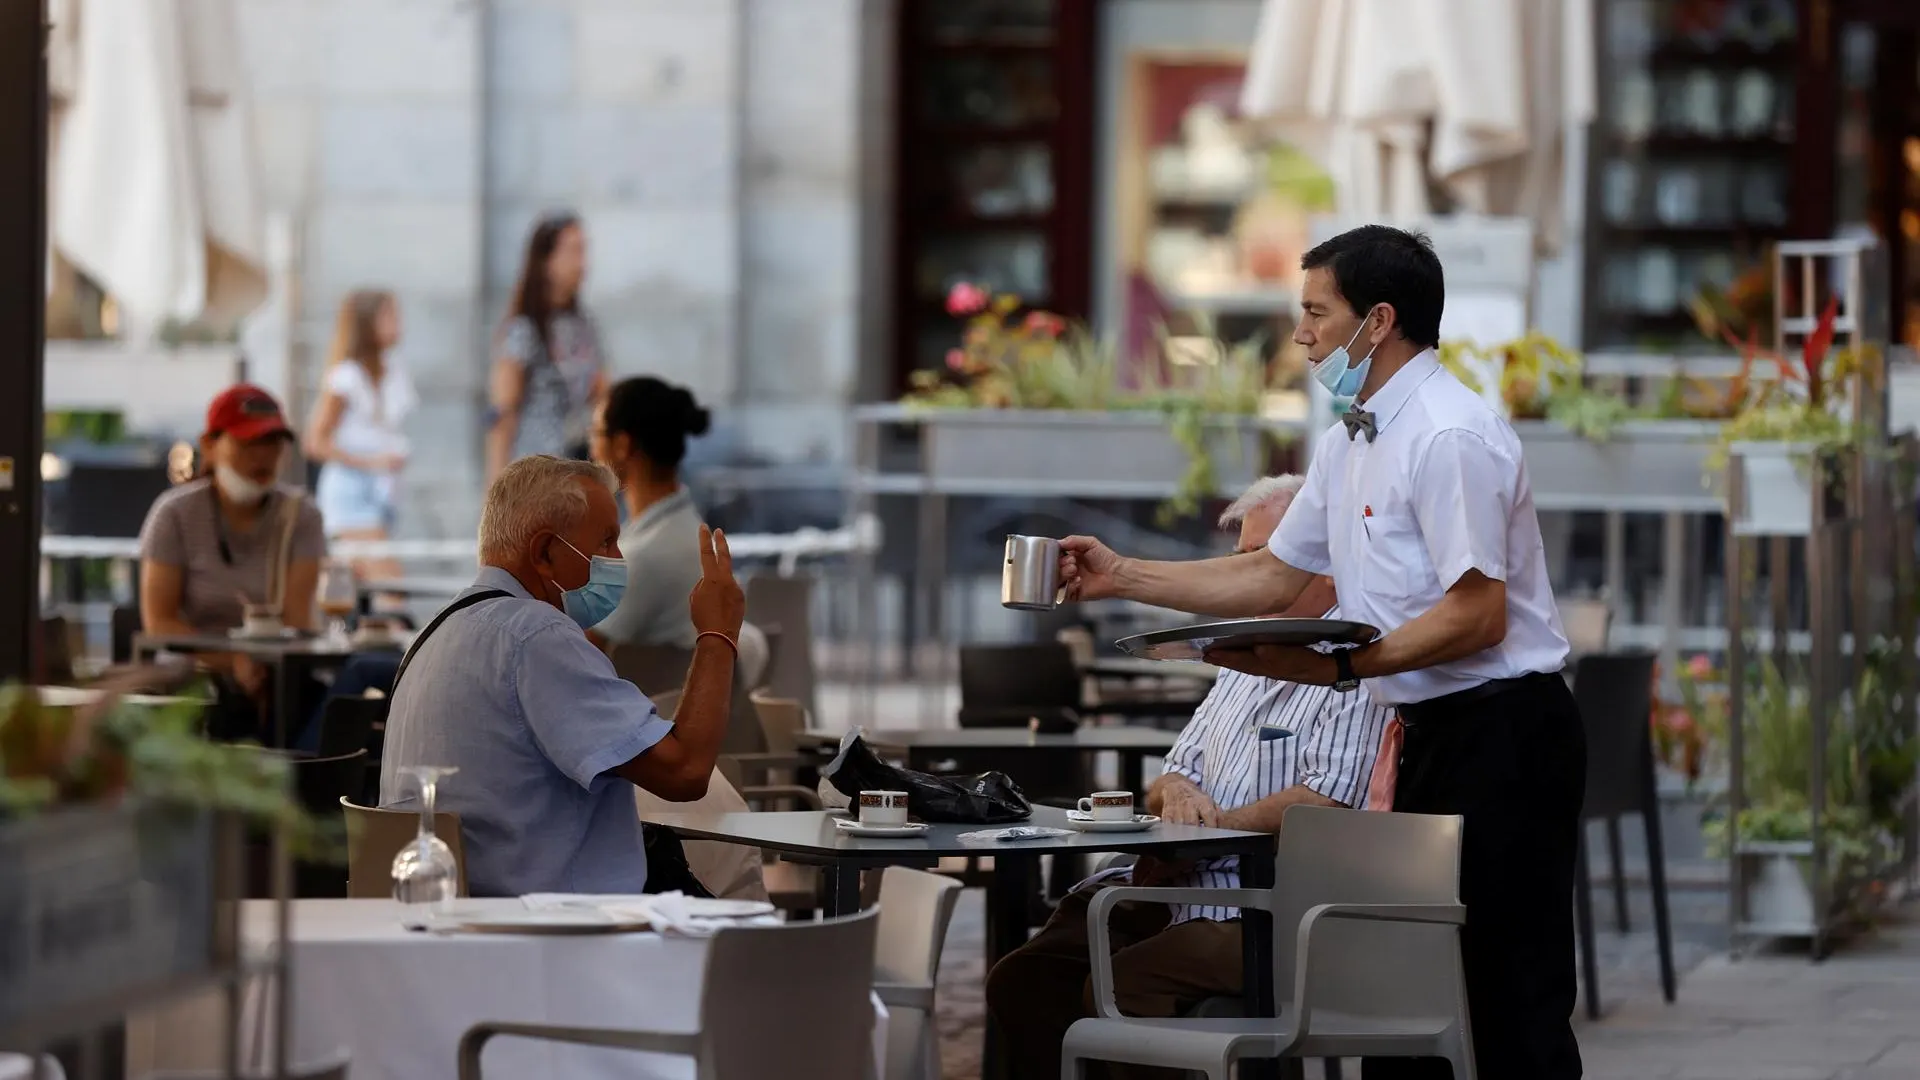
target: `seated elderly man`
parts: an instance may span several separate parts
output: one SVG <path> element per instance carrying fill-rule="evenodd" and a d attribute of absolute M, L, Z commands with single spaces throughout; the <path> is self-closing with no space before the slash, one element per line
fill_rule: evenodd
<path fill-rule="evenodd" d="M 698 799 L 705 792 L 727 726 L 737 636 L 745 610 L 723 534 L 699 529 L 702 574 L 689 596 L 696 650 L 674 721 L 669 723 L 584 634 L 616 605 L 627 578 L 618 547 L 619 522 L 610 471 L 593 463 L 533 455 L 506 466 L 487 492 L 479 530 L 480 572 L 473 585 L 422 633 L 396 679 L 382 762 L 381 803 L 390 806 L 412 795 L 403 766 L 452 766 L 460 771 L 438 783 L 437 806 L 460 815 L 470 891 L 474 896 L 511 896 L 534 892 L 639 893 L 646 887 L 648 870 L 633 786 L 677 802 Z"/>
<path fill-rule="evenodd" d="M 1372 764 L 1390 715 L 1363 695 L 1224 671 L 1167 756 L 1165 771 L 1147 792 L 1147 810 L 1172 822 L 1279 832 L 1283 811 L 1291 805 L 1356 806 L 1365 799 Z M 1092 893 L 1108 884 L 1229 888 L 1239 886 L 1236 857 L 1175 865 L 1143 857 L 1134 866 L 1091 878 L 1065 898 L 1039 934 L 995 965 L 986 981 L 986 1003 L 999 1030 L 1009 1077 L 1057 1077 L 1064 1033 L 1075 1020 L 1092 1014 L 1087 913 Z M 1129 1016 L 1177 1017 L 1206 998 L 1241 994 L 1242 944 L 1238 909 L 1121 902 L 1110 916 L 1117 1005 Z M 1262 549 L 1302 484 L 1297 475 L 1262 479 L 1225 512 L 1220 525 L 1239 528 L 1238 551 Z M 1305 593 L 1287 615 L 1336 618 L 1331 582 L 1323 579 Z"/>

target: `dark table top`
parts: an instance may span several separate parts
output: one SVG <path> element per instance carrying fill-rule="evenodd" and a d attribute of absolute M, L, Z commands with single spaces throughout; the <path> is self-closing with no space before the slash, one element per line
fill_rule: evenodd
<path fill-rule="evenodd" d="M 1125 833 L 1082 833 L 1013 842 L 996 841 L 970 842 L 957 839 L 962 834 L 1009 826 L 934 824 L 920 837 L 896 839 L 858 837 L 841 832 L 833 822 L 847 815 L 839 811 L 688 813 L 642 811 L 642 820 L 671 828 L 683 838 L 750 845 L 812 861 L 861 862 L 871 864 L 902 864 L 953 856 L 991 856 L 1113 852 L 1150 853 L 1170 858 L 1195 858 L 1272 851 L 1276 840 L 1271 834 L 1161 823 L 1146 831 Z M 1066 828 L 1066 810 L 1036 805 L 1029 821 L 1018 824 Z"/>
<path fill-rule="evenodd" d="M 343 659 L 353 654 L 354 648 L 342 648 L 319 636 L 308 636 L 288 638 L 241 638 L 220 634 L 143 634 L 135 635 L 135 651 L 150 651 L 161 650 L 186 653 L 216 652 L 241 653 L 260 659 L 271 660 L 290 657 Z"/>
<path fill-rule="evenodd" d="M 973 749 L 1103 750 L 1163 752 L 1172 748 L 1179 732 L 1139 726 L 1085 726 L 1070 733 L 1044 734 L 1021 728 L 882 729 L 863 732 L 868 745 L 937 751 Z M 801 746 L 838 746 L 841 735 L 810 731 L 797 734 Z"/>

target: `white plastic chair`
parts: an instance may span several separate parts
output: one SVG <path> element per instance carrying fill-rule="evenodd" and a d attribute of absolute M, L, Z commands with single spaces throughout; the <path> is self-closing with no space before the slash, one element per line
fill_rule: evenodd
<path fill-rule="evenodd" d="M 884 1080 L 938 1080 L 942 1076 L 933 1022 L 937 969 L 952 915 L 963 884 L 951 877 L 903 867 L 888 867 L 882 872 L 879 895 L 880 915 L 875 967 L 875 992 L 889 1010 Z"/>
<path fill-rule="evenodd" d="M 1458 898 L 1461 820 L 1458 816 L 1370 813 L 1333 808 L 1294 806 L 1285 815 L 1273 890 L 1110 887 L 1095 896 L 1088 912 L 1096 1017 L 1074 1023 L 1062 1047 L 1062 1080 L 1083 1080 L 1088 1059 L 1195 1070 L 1214 1080 L 1226 1080 L 1241 1059 L 1431 1056 L 1450 1060 L 1456 1080 L 1475 1080 L 1458 934 L 1466 913 Z M 1275 928 L 1274 983 L 1282 995 L 1278 1018 L 1125 1018 L 1116 1010 L 1107 915 L 1122 900 L 1227 905 L 1271 911 Z"/>
<path fill-rule="evenodd" d="M 698 1030 L 685 1032 L 567 1027 L 535 1023 L 481 1022 L 462 1035 L 458 1055 L 460 1080 L 481 1080 L 481 1054 L 491 1038 L 509 1036 L 693 1057 L 698 1080 L 761 1080 L 773 1076 L 798 1080 L 840 1080 L 873 1076 L 873 1010 L 871 1002 L 878 911 L 870 910 L 857 915 L 811 923 L 721 929 L 710 940 Z"/>

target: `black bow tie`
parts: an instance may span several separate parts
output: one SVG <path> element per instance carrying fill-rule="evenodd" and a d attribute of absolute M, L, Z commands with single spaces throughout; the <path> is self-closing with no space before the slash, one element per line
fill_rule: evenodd
<path fill-rule="evenodd" d="M 1351 440 L 1359 433 L 1363 431 L 1369 444 L 1375 440 L 1376 432 L 1376 419 L 1375 414 L 1356 407 L 1351 407 L 1341 418 Z"/>

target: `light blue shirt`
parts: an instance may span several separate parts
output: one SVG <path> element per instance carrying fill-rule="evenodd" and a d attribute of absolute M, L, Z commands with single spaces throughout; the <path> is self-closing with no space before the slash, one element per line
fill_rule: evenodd
<path fill-rule="evenodd" d="M 693 647 L 696 637 L 689 606 L 689 595 L 703 575 L 699 545 L 699 530 L 703 522 L 689 492 L 684 488 L 653 504 L 623 526 L 618 543 L 628 571 L 628 581 L 618 608 L 594 629 L 614 644 L 639 644 Z"/>
<path fill-rule="evenodd" d="M 493 588 L 509 593 L 456 612 L 420 647 L 396 691 L 386 729 L 381 776 L 381 805 L 390 807 L 416 798 L 414 784 L 396 770 L 407 765 L 453 766 L 460 770 L 438 784 L 436 808 L 460 814 L 470 893 L 475 896 L 515 896 L 534 892 L 641 893 L 648 875 L 633 785 L 609 772 L 655 745 L 672 729 L 634 685 L 618 677 L 610 662 L 560 610 L 531 597 L 510 573 L 485 566 L 467 593 Z"/>

